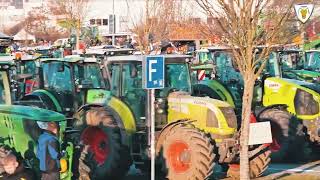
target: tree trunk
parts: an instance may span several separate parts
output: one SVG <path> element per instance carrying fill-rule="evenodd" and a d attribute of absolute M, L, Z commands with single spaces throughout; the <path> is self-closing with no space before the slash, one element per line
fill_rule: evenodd
<path fill-rule="evenodd" d="M 242 117 L 240 141 L 241 148 L 240 153 L 240 179 L 242 180 L 246 180 L 250 179 L 249 170 L 249 163 L 248 150 L 249 130 L 250 118 L 252 101 L 253 97 L 254 84 L 255 80 L 251 77 L 254 77 L 253 75 L 251 76 L 250 74 L 252 73 L 248 73 L 249 75 L 245 76 L 244 79 L 244 90 L 242 108 Z"/>

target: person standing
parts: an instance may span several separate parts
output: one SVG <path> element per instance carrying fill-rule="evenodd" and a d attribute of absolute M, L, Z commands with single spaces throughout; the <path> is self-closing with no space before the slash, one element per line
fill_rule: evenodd
<path fill-rule="evenodd" d="M 39 159 L 40 165 L 41 176 L 41 180 L 59 180 L 60 178 L 60 152 L 59 154 L 60 145 L 57 137 L 58 133 L 58 124 L 54 122 L 43 122 L 37 121 L 38 126 L 42 129 L 43 129 L 43 133 L 39 136 L 38 142 L 37 153 L 37 158 Z"/>

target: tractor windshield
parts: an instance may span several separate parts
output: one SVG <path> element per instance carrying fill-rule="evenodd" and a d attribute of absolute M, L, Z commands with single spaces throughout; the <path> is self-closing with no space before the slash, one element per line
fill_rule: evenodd
<path fill-rule="evenodd" d="M 22 72 L 20 73 L 25 74 L 30 74 L 35 75 L 36 69 L 36 65 L 35 61 L 26 61 L 22 63 L 24 64 L 21 70 Z"/>
<path fill-rule="evenodd" d="M 172 89 L 175 89 L 188 92 L 191 92 L 191 83 L 188 66 L 187 64 L 173 63 L 175 64 L 167 64 L 166 67 L 166 78 L 165 83 L 167 88 L 168 87 Z"/>
<path fill-rule="evenodd" d="M 320 71 L 320 50 L 319 52 L 317 51 L 313 51 L 311 52 L 306 52 L 306 60 L 304 65 L 305 67 L 305 69 L 313 71 Z"/>
<path fill-rule="evenodd" d="M 289 51 L 285 51 L 283 52 L 279 52 L 279 56 L 281 64 L 281 66 L 283 71 L 298 70 L 303 69 L 303 60 L 299 52 L 295 51 L 293 52 Z"/>
<path fill-rule="evenodd" d="M 198 53 L 199 62 L 202 64 L 209 63 L 207 62 L 212 61 L 213 57 L 212 59 L 212 53 L 210 52 L 198 52 L 197 55 Z"/>
<path fill-rule="evenodd" d="M 65 91 L 72 92 L 72 85 L 71 76 L 70 67 L 63 62 L 57 62 L 59 61 L 55 62 L 51 62 L 43 63 L 42 68 L 43 66 L 43 73 L 44 87 L 47 89 L 51 89 L 60 92 Z"/>
<path fill-rule="evenodd" d="M 80 84 L 83 80 L 84 80 L 90 83 L 90 88 L 97 89 L 104 89 L 105 87 L 104 79 L 103 78 L 100 69 L 99 65 L 94 63 L 85 63 L 83 64 L 77 64 L 77 66 L 75 66 L 75 72 L 76 80 L 78 79 Z"/>

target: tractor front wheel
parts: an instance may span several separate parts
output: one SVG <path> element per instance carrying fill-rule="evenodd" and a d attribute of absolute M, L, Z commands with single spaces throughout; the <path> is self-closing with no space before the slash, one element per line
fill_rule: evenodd
<path fill-rule="evenodd" d="M 303 160 L 303 158 L 307 158 L 310 151 L 308 147 L 308 143 L 305 136 L 303 131 L 303 127 L 302 123 L 298 121 L 298 119 L 294 117 L 286 111 L 279 109 L 273 108 L 275 109 L 268 109 L 262 112 L 259 116 L 259 121 L 270 121 L 273 141 L 270 146 L 270 150 L 272 151 L 271 157 L 272 161 L 292 161 Z M 294 159 L 298 157 L 300 159 Z"/>
<path fill-rule="evenodd" d="M 186 123 L 171 128 L 168 132 L 163 133 L 166 137 L 165 136 L 161 144 L 157 144 L 157 150 L 158 156 L 162 157 L 160 160 L 161 166 L 161 170 L 169 180 L 184 179 L 182 180 L 201 179 L 205 179 L 209 177 L 213 172 L 213 168 L 215 164 L 215 154 L 214 152 L 215 148 L 210 138 L 201 131 L 190 124 Z"/>
<path fill-rule="evenodd" d="M 129 151 L 127 151 L 128 147 L 122 145 L 121 140 L 120 130 L 116 123 L 116 119 L 115 111 L 107 106 L 102 108 L 93 108 L 85 112 L 85 114 L 81 121 L 76 123 L 75 127 L 80 130 L 81 134 L 80 137 L 80 141 L 86 146 L 88 146 L 88 152 L 87 156 L 83 162 L 91 169 L 90 176 L 91 179 L 106 179 L 107 177 L 111 179 L 120 179 L 125 176 L 131 164 Z"/>

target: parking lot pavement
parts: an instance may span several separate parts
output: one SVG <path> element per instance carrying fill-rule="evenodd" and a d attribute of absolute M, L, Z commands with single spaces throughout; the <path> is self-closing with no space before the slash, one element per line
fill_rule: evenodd
<path fill-rule="evenodd" d="M 320 160 L 316 161 L 310 162 L 309 163 L 299 164 L 271 164 L 266 172 L 264 177 L 258 178 L 258 180 L 268 180 L 272 179 L 287 180 L 298 180 L 302 179 L 307 180 L 313 180 L 315 179 L 320 180 Z"/>
<path fill-rule="evenodd" d="M 273 179 L 282 180 L 302 180 L 300 179 L 307 180 L 320 180 L 320 160 L 316 161 L 315 161 L 302 164 L 274 164 L 276 163 L 271 164 L 265 173 L 263 177 L 258 178 L 255 180 L 275 180 Z M 132 171 L 129 174 L 125 179 L 126 180 L 150 180 L 150 177 L 142 174 L 137 171 L 136 172 Z M 222 180 L 231 180 L 231 178 L 225 178 L 225 173 L 221 172 L 219 168 L 219 166 L 215 171 L 214 176 L 211 180 L 221 179 Z"/>

